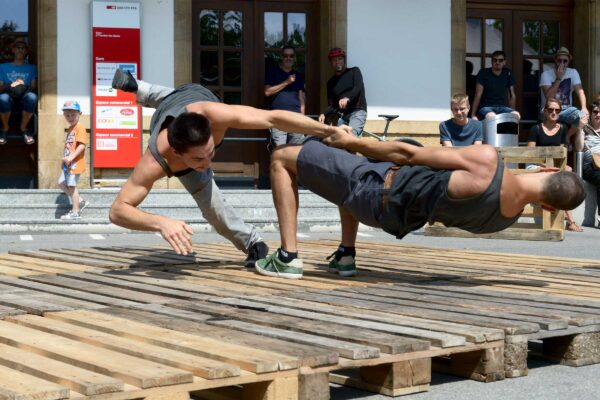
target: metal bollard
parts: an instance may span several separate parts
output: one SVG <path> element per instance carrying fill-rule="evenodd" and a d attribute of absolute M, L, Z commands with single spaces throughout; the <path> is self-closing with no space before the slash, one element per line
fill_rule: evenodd
<path fill-rule="evenodd" d="M 581 178 L 582 177 L 583 163 L 583 152 L 575 152 L 575 171 L 577 175 Z"/>

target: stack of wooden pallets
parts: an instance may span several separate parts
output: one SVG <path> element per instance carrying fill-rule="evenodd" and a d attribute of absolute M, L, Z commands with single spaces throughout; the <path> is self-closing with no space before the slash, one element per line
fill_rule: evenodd
<path fill-rule="evenodd" d="M 359 277 L 344 279 L 326 272 L 325 258 L 337 244 L 331 241 L 302 242 L 300 250 L 305 260 L 305 279 L 294 281 L 265 277 L 240 267 L 243 255 L 228 244 L 197 245 L 195 255 L 182 257 L 163 247 L 129 247 L 41 250 L 0 255 L 0 398 L 39 399 L 185 399 L 191 395 L 200 399 L 328 399 L 330 380 L 393 396 L 427 390 L 434 369 L 485 382 L 527 374 L 528 342 L 542 340 L 541 354 L 574 367 L 600 361 L 600 275 L 596 261 L 435 249 L 426 247 L 359 243 Z"/>

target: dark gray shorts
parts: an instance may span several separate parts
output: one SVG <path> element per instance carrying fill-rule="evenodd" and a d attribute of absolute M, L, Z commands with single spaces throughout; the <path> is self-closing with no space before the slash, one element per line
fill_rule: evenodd
<path fill-rule="evenodd" d="M 382 203 L 383 183 L 387 172 L 394 163 L 372 161 L 364 157 L 355 155 L 343 150 L 329 147 L 317 140 L 308 140 L 303 146 L 298 156 L 297 163 L 297 173 L 298 183 L 316 194 L 337 205 L 345 208 L 356 218 L 364 224 L 372 226 L 379 226 L 379 218 L 381 213 Z"/>

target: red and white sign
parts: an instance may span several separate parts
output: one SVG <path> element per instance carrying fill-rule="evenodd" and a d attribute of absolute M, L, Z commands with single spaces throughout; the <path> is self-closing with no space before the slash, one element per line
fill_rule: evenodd
<path fill-rule="evenodd" d="M 128 70 L 139 80 L 140 74 L 140 2 L 118 2 L 92 1 L 92 65 L 93 69 L 92 98 L 93 166 L 100 168 L 133 168 L 141 156 L 142 136 L 141 126 L 142 122 L 141 107 L 136 104 L 134 94 L 112 89 L 111 84 L 114 73 L 117 68 Z"/>

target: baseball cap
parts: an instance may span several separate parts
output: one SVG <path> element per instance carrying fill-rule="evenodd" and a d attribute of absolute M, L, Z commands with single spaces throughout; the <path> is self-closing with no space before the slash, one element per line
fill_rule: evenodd
<path fill-rule="evenodd" d="M 80 112 L 81 112 L 81 109 L 79 103 L 76 101 L 66 101 L 63 106 L 62 108 L 63 112 L 65 110 L 74 110 Z"/>

